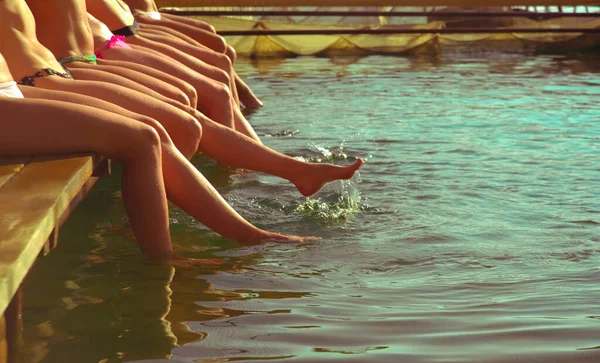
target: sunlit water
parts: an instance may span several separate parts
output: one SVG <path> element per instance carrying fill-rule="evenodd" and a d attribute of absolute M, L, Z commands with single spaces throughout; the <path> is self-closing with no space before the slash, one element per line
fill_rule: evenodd
<path fill-rule="evenodd" d="M 344 164 L 361 157 L 367 160 L 358 177 L 346 183 L 334 182 L 312 199 L 302 198 L 288 182 L 252 172 L 227 171 L 202 158 L 195 161 L 235 208 L 254 223 L 274 231 L 323 237 L 320 242 L 297 246 L 276 244 L 243 248 L 212 233 L 180 211 L 172 208 L 172 233 L 176 248 L 188 257 L 221 259 L 223 266 L 208 268 L 149 265 L 141 258 L 127 226 L 118 193 L 118 177 L 103 180 L 62 229 L 58 249 L 35 266 L 25 286 L 25 331 L 22 362 L 129 362 L 137 360 L 187 362 L 266 361 L 321 362 L 600 362 L 600 57 L 562 57 L 486 54 L 435 58 L 370 57 L 358 59 L 303 58 L 240 63 L 239 70 L 265 102 L 265 108 L 249 116 L 266 144 L 289 155 Z"/>

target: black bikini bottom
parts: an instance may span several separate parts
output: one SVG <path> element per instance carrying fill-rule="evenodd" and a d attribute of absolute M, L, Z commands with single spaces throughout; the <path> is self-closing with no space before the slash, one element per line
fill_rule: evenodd
<path fill-rule="evenodd" d="M 127 37 L 132 36 L 137 34 L 138 30 L 140 27 L 136 20 L 135 22 L 131 25 L 111 31 L 114 35 L 118 35 Z"/>
<path fill-rule="evenodd" d="M 18 84 L 22 85 L 35 87 L 35 79 L 38 78 L 45 77 L 53 75 L 56 75 L 66 79 L 74 79 L 70 71 L 62 65 L 64 72 L 60 72 L 50 68 L 45 68 L 31 76 L 27 76 L 22 78 L 18 83 Z"/>

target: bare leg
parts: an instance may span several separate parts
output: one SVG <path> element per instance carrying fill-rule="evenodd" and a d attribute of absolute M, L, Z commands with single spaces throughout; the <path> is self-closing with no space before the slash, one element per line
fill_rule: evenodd
<path fill-rule="evenodd" d="M 276 239 L 293 242 L 301 242 L 304 238 L 300 237 L 286 236 L 262 230 L 252 225 L 231 208 L 227 203 L 204 177 L 175 147 L 166 131 L 154 120 L 131 112 L 122 108 L 92 97 L 79 95 L 68 92 L 54 91 L 28 87 L 21 87 L 26 97 L 32 97 L 58 100 L 95 107 L 97 111 L 107 114 L 115 113 L 137 120 L 142 126 L 149 125 L 156 131 L 159 137 L 162 151 L 162 167 L 164 182 L 168 199 L 199 221 L 214 231 L 226 237 L 242 243 L 257 243 L 265 239 Z"/>
<path fill-rule="evenodd" d="M 262 143 L 260 139 L 250 124 L 246 119 L 239 108 L 235 107 L 233 111 L 234 113 L 234 130 L 238 132 L 251 138 L 257 142 Z"/>
<path fill-rule="evenodd" d="M 147 75 L 153 78 L 158 79 L 171 85 L 179 89 L 186 95 L 190 102 L 190 106 L 195 109 L 197 106 L 198 96 L 195 88 L 185 81 L 166 73 L 144 65 L 131 62 L 102 59 L 97 59 L 97 65 L 104 65 L 122 68 L 142 73 Z"/>
<path fill-rule="evenodd" d="M 215 33 L 215 29 L 211 26 L 203 22 L 197 21 L 192 25 L 182 22 L 181 17 L 175 16 L 168 14 L 161 14 L 161 20 L 156 20 L 145 16 L 141 16 L 136 19 L 141 23 L 142 23 L 164 26 L 178 31 L 188 36 L 219 53 L 225 53 L 227 47 L 225 39 Z M 176 17 L 178 21 L 173 21 L 171 17 Z M 187 18 L 186 17 L 183 21 L 192 20 Z"/>
<path fill-rule="evenodd" d="M 308 196 L 317 192 L 324 184 L 335 180 L 351 178 L 364 163 L 360 158 L 353 164 L 345 166 L 338 166 L 330 164 L 312 163 L 307 163 L 277 152 L 251 139 L 198 114 L 197 117 L 202 125 L 202 140 L 199 145 L 201 151 L 221 164 L 230 167 L 234 167 L 263 172 L 286 179 L 293 183 L 302 195 Z M 94 107 L 119 114 L 149 125 L 156 129 L 163 144 L 163 159 L 175 154 L 180 154 L 174 147 L 170 138 L 162 126 L 152 119 L 99 99 L 71 93 L 22 86 L 21 88 L 25 97 L 32 98 L 51 99 Z M 196 202 L 185 210 L 191 215 L 196 216 L 195 207 L 201 207 Z M 191 173 L 198 172 L 191 164 L 187 163 L 192 168 Z M 167 183 L 167 191 L 171 194 L 170 183 Z M 188 185 L 183 191 L 190 190 L 193 186 Z M 165 173 L 169 172 L 165 165 Z M 176 174 L 173 179 L 180 178 Z M 165 180 L 169 179 L 166 173 Z M 182 205 L 187 205 L 182 201 Z"/>
<path fill-rule="evenodd" d="M 150 89 L 169 99 L 176 101 L 185 106 L 190 106 L 191 104 L 190 100 L 186 94 L 178 88 L 170 84 L 140 72 L 116 66 L 97 64 L 97 65 L 81 62 L 72 62 L 67 65 L 70 70 L 77 68 L 106 72 L 115 75 L 125 78 L 135 83 Z"/>
<path fill-rule="evenodd" d="M 236 87 L 240 101 L 244 106 L 250 109 L 258 109 L 264 106 L 263 104 L 257 96 L 253 92 L 251 89 L 241 78 L 234 69 L 234 75 L 235 79 Z M 236 62 L 237 58 L 237 54 L 235 50 L 229 43 L 225 54 L 230 58 L 232 65 Z"/>
<path fill-rule="evenodd" d="M 168 45 L 206 63 L 207 65 L 215 67 L 225 72 L 228 76 L 228 78 L 224 79 L 215 78 L 207 74 L 202 73 L 212 78 L 228 85 L 232 91 L 232 95 L 238 106 L 239 106 L 239 100 L 236 88 L 235 75 L 232 63 L 228 56 L 221 53 L 217 53 L 209 48 L 202 45 L 196 46 L 167 33 L 161 34 L 142 30 L 138 33 L 147 39 Z M 228 80 L 228 84 L 224 82 Z"/>
<path fill-rule="evenodd" d="M 146 254 L 153 256 L 168 254 L 172 250 L 169 232 L 168 209 L 160 162 L 161 156 L 158 134 L 151 128 L 115 114 L 100 114 L 92 108 L 44 100 L 11 99 L 0 97 L 0 107 L 3 111 L 1 121 L 3 131 L 0 135 L 0 155 L 46 154 L 54 154 L 80 152 L 95 152 L 116 160 L 123 164 L 122 188 L 123 200 L 140 249 Z M 8 119 L 5 115 L 18 115 L 18 123 Z"/>
<path fill-rule="evenodd" d="M 206 22 L 199 20 L 178 15 L 165 13 L 161 13 L 161 20 L 169 20 L 174 21 L 180 23 L 187 24 L 195 28 L 199 28 L 211 33 L 216 34 L 216 30 L 213 26 Z"/>
<path fill-rule="evenodd" d="M 200 41 L 204 40 L 205 32 L 198 33 L 197 31 L 187 28 L 180 28 L 177 30 L 168 26 L 173 24 L 172 21 L 182 23 L 196 27 L 201 27 L 204 23 L 207 27 L 206 30 L 216 34 L 213 27 L 203 22 L 194 19 L 163 13 L 162 16 L 165 21 L 158 21 L 145 16 L 137 16 L 136 19 L 142 24 L 142 28 L 148 32 L 152 32 L 156 34 L 167 33 L 180 39 L 190 44 L 197 46 L 201 44 Z M 250 109 L 257 109 L 263 106 L 262 102 L 257 98 L 248 86 L 237 74 L 234 69 L 232 72 L 235 83 L 239 101 L 245 106 Z M 224 53 L 228 56 L 232 63 L 235 63 L 237 55 L 234 49 L 226 43 Z M 187 34 L 180 30 L 188 30 Z"/>
<path fill-rule="evenodd" d="M 255 95 L 251 89 L 236 73 L 235 78 L 236 88 L 238 92 L 238 96 L 242 104 L 249 109 L 258 109 L 263 107 L 263 102 Z"/>
<path fill-rule="evenodd" d="M 196 115 L 202 125 L 203 137 L 199 150 L 223 165 L 263 172 L 286 179 L 293 183 L 301 194 L 308 196 L 315 194 L 327 183 L 332 181 L 351 178 L 364 163 L 360 157 L 355 163 L 347 166 L 338 166 L 330 164 L 307 163 L 285 155 L 273 150 L 254 140 L 221 125 L 201 115 Z M 227 148 L 222 147 L 227 144 Z"/>
<path fill-rule="evenodd" d="M 196 152 L 201 135 L 201 127 L 197 120 L 187 113 L 144 94 L 119 86 L 102 82 L 64 79 L 56 76 L 50 76 L 36 79 L 36 87 L 41 88 L 71 92 L 86 95 L 104 100 L 134 112 L 148 116 L 158 121 L 167 131 L 177 148 L 188 158 Z"/>
<path fill-rule="evenodd" d="M 167 36 L 159 36 L 151 35 L 153 39 L 140 35 L 127 37 L 127 44 L 132 45 L 136 45 L 151 49 L 161 53 L 183 64 L 197 72 L 211 79 L 222 83 L 228 86 L 232 83 L 228 73 L 224 70 L 210 64 L 198 56 L 206 57 L 208 53 L 200 50 L 195 50 L 194 47 L 182 41 L 185 51 L 179 48 L 180 44 L 176 44 L 174 39 Z M 190 55 L 189 51 L 195 53 Z"/>
<path fill-rule="evenodd" d="M 175 107 L 181 110 L 186 111 L 189 107 L 150 88 L 124 77 L 102 70 L 91 64 L 80 65 L 74 67 L 68 66 L 74 78 L 78 80 L 84 80 L 104 82 L 114 85 L 122 86 L 140 93 L 144 94 Z M 158 80 L 155 82 L 158 84 Z"/>
<path fill-rule="evenodd" d="M 131 62 L 151 67 L 179 78 L 192 85 L 197 91 L 200 96 L 198 100 L 200 110 L 213 120 L 232 128 L 260 142 L 258 137 L 249 124 L 243 117 L 237 108 L 236 117 L 243 128 L 236 129 L 236 124 L 234 120 L 231 100 L 228 89 L 223 85 L 220 86 L 208 83 L 206 78 L 189 68 L 156 52 L 142 47 L 136 47 L 135 49 L 115 48 L 108 49 L 103 53 L 106 59 Z M 216 92 L 216 97 L 210 98 L 204 96 L 215 95 Z M 220 96 L 217 94 L 224 94 Z"/>
<path fill-rule="evenodd" d="M 231 45 L 227 44 L 227 48 L 225 53 L 230 59 L 232 63 L 235 63 L 237 59 L 237 54 L 235 50 Z"/>
<path fill-rule="evenodd" d="M 151 32 L 157 34 L 163 34 L 167 33 L 180 39 L 183 40 L 192 45 L 201 46 L 202 44 L 190 37 L 182 33 L 170 28 L 165 26 L 142 23 L 139 23 L 141 28 L 145 32 Z"/>
<path fill-rule="evenodd" d="M 237 93 L 230 87 L 235 84 L 226 72 L 216 67 L 210 65 L 193 56 L 186 53 L 170 45 L 172 39 L 163 36 L 160 42 L 136 35 L 127 38 L 128 44 L 149 49 L 169 57 L 178 62 L 207 77 L 206 81 L 212 90 L 204 95 L 208 102 L 204 104 L 205 108 L 202 109 L 210 118 L 221 123 L 226 124 L 232 119 L 236 120 L 235 125 L 241 124 L 245 124 L 244 129 L 252 129 L 247 121 L 239 111 L 239 105 L 234 95 Z M 190 46 L 183 42 L 186 47 L 194 48 Z M 215 108 L 214 104 L 220 105 Z"/>

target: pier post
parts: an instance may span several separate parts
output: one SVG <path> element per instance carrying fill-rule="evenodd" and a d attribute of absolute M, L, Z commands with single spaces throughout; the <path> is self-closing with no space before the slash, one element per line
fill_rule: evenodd
<path fill-rule="evenodd" d="M 6 363 L 12 363 L 17 361 L 18 353 L 22 343 L 22 331 L 23 327 L 22 318 L 22 288 L 19 288 L 11 301 L 4 314 L 5 330 L 6 354 Z M 1 359 L 0 362 L 4 363 Z"/>

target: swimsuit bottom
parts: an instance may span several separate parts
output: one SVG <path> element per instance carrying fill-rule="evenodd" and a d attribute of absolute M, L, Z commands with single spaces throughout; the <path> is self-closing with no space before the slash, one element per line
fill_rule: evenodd
<path fill-rule="evenodd" d="M 35 87 L 35 79 L 38 78 L 54 75 L 67 79 L 73 79 L 71 73 L 65 66 L 61 64 L 62 68 L 63 68 L 64 72 L 60 72 L 50 68 L 45 68 L 31 76 L 27 76 L 22 78 L 18 83 L 18 84 L 22 85 Z"/>
<path fill-rule="evenodd" d="M 152 19 L 157 20 L 161 20 L 161 13 L 156 11 L 146 12 L 138 10 L 135 10 L 134 12 L 134 16 L 146 16 Z"/>
<path fill-rule="evenodd" d="M 161 13 L 156 11 L 157 12 L 153 11 L 154 12 L 146 12 L 145 14 L 149 17 L 155 20 L 161 20 Z"/>
<path fill-rule="evenodd" d="M 134 19 L 134 23 L 131 25 L 111 31 L 114 35 L 118 35 L 122 36 L 127 37 L 135 35 L 140 27 L 139 23 L 138 23 Z"/>
<path fill-rule="evenodd" d="M 6 82 L 0 83 L 0 96 L 3 96 L 15 98 L 24 98 L 22 93 L 18 87 L 17 88 L 17 83 L 14 81 L 8 81 L 10 82 Z"/>
<path fill-rule="evenodd" d="M 93 55 L 89 56 L 70 56 L 59 59 L 59 63 L 64 64 L 66 64 L 74 62 L 83 62 L 91 64 L 96 64 L 97 57 L 96 55 Z"/>
<path fill-rule="evenodd" d="M 131 49 L 131 46 L 124 42 L 125 38 L 124 36 L 117 35 L 113 35 L 102 50 L 95 53 L 95 56 L 99 59 L 105 59 L 103 53 L 105 50 L 117 47 L 118 48 L 124 48 Z"/>

